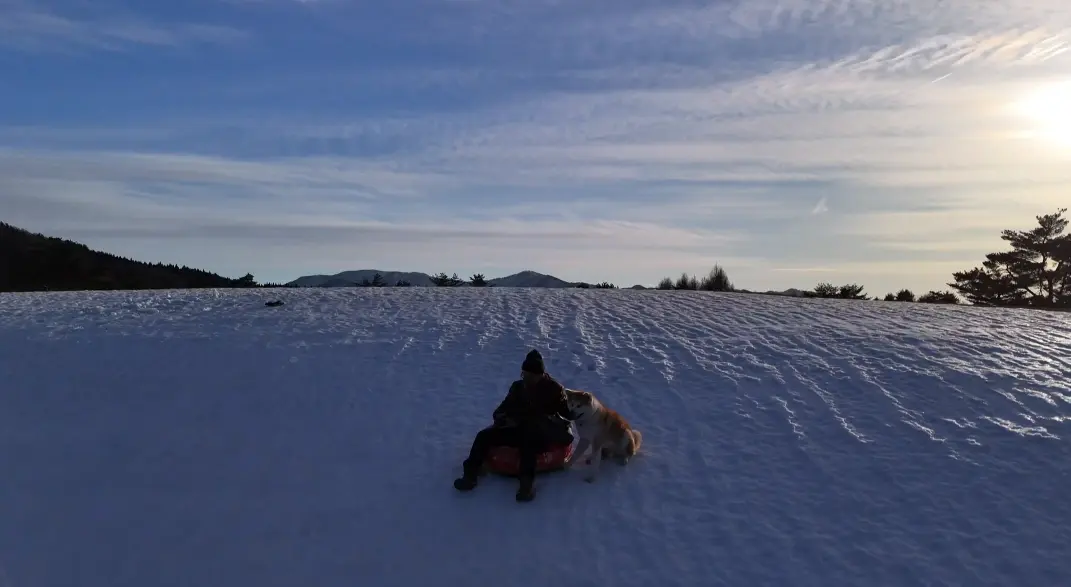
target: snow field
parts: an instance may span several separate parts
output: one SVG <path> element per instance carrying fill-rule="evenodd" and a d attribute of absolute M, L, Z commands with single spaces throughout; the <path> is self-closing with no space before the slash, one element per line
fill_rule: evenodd
<path fill-rule="evenodd" d="M 0 586 L 87 586 L 538 585 L 1064 585 L 1071 576 L 1068 486 L 1071 397 L 1071 322 L 1065 314 L 692 292 L 498 289 L 342 289 L 0 294 Z M 606 462 L 598 482 L 588 485 L 577 470 L 542 476 L 535 503 L 516 504 L 514 480 L 487 477 L 471 495 L 451 488 L 474 432 L 487 423 L 530 347 L 542 351 L 550 372 L 566 386 L 592 391 L 644 432 L 644 451 L 625 468 Z M 278 297 L 287 305 L 268 309 L 263 302 Z"/>

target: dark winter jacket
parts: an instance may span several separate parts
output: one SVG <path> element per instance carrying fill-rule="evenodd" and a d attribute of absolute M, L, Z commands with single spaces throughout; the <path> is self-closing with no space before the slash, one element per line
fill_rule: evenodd
<path fill-rule="evenodd" d="M 569 410 L 564 386 L 554 380 L 549 374 L 545 374 L 531 389 L 526 389 L 522 379 L 512 383 L 506 396 L 493 413 L 496 423 L 503 423 L 504 419 L 511 420 L 514 425 L 533 426 L 541 432 L 552 436 L 556 439 L 565 437 L 561 435 L 570 435 Z"/>

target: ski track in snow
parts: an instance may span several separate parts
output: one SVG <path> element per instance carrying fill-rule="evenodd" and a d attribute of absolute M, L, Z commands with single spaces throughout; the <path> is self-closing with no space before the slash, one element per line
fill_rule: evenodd
<path fill-rule="evenodd" d="M 0 583 L 6 587 L 173 586 L 653 585 L 821 586 L 840 585 L 1065 585 L 1071 575 L 1071 500 L 1067 499 L 1071 453 L 1071 321 L 1067 314 L 691 292 L 493 289 L 352 289 L 0 294 Z M 536 502 L 516 504 L 514 480 L 488 477 L 469 495 L 450 487 L 475 432 L 486 423 L 532 347 L 542 350 L 550 373 L 567 386 L 593 391 L 644 433 L 643 452 L 626 467 L 606 462 L 598 482 L 586 485 L 579 470 L 540 476 Z M 276 309 L 262 304 L 277 297 L 288 303 Z"/>

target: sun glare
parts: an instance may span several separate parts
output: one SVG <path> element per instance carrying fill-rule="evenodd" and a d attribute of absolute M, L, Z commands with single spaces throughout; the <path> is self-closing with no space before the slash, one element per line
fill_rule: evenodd
<path fill-rule="evenodd" d="M 1046 85 L 1034 91 L 1015 104 L 1015 109 L 1018 114 L 1033 122 L 1031 134 L 1067 147 L 1071 148 L 1071 81 Z"/>

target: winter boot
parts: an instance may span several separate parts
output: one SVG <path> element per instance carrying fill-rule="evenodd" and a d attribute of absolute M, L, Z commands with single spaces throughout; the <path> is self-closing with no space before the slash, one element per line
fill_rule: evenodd
<path fill-rule="evenodd" d="M 527 475 L 520 477 L 520 485 L 516 495 L 516 500 L 519 502 L 531 502 L 535 497 L 534 476 Z"/>
<path fill-rule="evenodd" d="M 478 468 L 472 465 L 466 461 L 463 465 L 464 471 L 462 477 L 455 479 L 453 484 L 455 488 L 460 491 L 469 491 L 475 488 L 478 483 Z"/>

